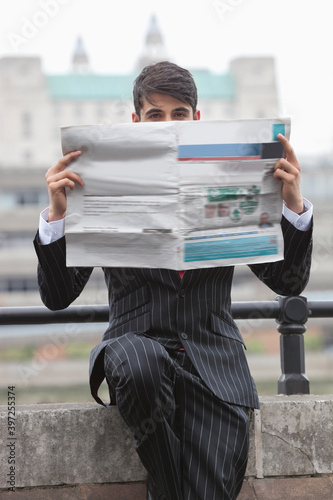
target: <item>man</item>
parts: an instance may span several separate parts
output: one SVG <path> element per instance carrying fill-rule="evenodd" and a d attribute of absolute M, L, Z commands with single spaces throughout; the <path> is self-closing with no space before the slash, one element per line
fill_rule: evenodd
<path fill-rule="evenodd" d="M 218 206 L 218 216 L 221 217 L 226 217 L 229 215 L 230 209 L 229 204 L 227 203 L 219 203 Z"/>
<path fill-rule="evenodd" d="M 205 213 L 205 218 L 212 218 L 216 217 L 216 204 L 214 203 L 208 203 L 204 205 Z"/>
<path fill-rule="evenodd" d="M 270 217 L 268 212 L 264 212 L 260 215 L 259 226 L 261 228 L 267 228 L 272 227 L 273 224 L 270 221 Z"/>
<path fill-rule="evenodd" d="M 244 353 L 244 342 L 232 317 L 230 292 L 234 267 L 219 267 L 179 272 L 165 269 L 105 268 L 104 272 L 109 293 L 110 323 L 101 343 L 93 349 L 91 356 L 91 388 L 94 398 L 103 405 L 96 392 L 105 375 L 109 387 L 111 404 L 116 404 L 123 418 L 135 436 L 137 452 L 149 475 L 147 498 L 174 500 L 231 500 L 238 496 L 246 469 L 248 450 L 248 410 L 258 407 L 258 398 Z M 64 157 L 46 173 L 50 203 L 49 209 L 42 214 L 35 245 L 39 260 L 38 274 L 41 296 L 46 306 L 54 310 L 66 307 L 79 295 L 92 272 L 92 268 L 67 268 L 65 258 L 66 250 L 63 226 L 66 213 L 66 186 L 73 189 L 84 181 L 66 166 L 81 153 L 75 150 Z M 251 270 L 276 293 L 283 295 L 300 294 L 308 281 L 311 255 L 312 206 L 300 194 L 300 167 L 294 152 L 287 139 L 279 135 L 287 155 L 275 164 L 274 177 L 282 182 L 284 205 L 281 223 L 285 241 L 285 259 L 274 263 L 250 265 Z M 174 64 L 163 62 L 145 68 L 135 81 L 133 93 L 135 109 L 132 121 L 200 120 L 196 87 L 190 72 Z"/>

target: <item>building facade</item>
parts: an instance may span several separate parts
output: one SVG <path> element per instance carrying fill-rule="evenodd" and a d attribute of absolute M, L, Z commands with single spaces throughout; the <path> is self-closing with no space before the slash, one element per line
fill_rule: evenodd
<path fill-rule="evenodd" d="M 47 196 L 44 173 L 62 155 L 60 143 L 60 127 L 72 125 L 129 122 L 133 111 L 132 98 L 133 81 L 144 65 L 164 60 L 168 57 L 156 19 L 153 18 L 146 37 L 144 49 L 138 60 L 136 70 L 129 74 L 97 74 L 91 71 L 88 57 L 81 39 L 79 39 L 72 58 L 72 71 L 67 74 L 49 75 L 44 73 L 39 57 L 5 57 L 0 60 L 0 277 L 0 306 L 8 303 L 7 292 L 35 291 L 37 287 L 36 280 L 36 260 L 31 242 L 38 224 L 39 211 L 47 205 Z M 201 114 L 203 120 L 273 117 L 279 116 L 279 108 L 274 59 L 269 57 L 236 58 L 231 62 L 228 72 L 219 75 L 204 69 L 191 71 L 197 84 Z"/>

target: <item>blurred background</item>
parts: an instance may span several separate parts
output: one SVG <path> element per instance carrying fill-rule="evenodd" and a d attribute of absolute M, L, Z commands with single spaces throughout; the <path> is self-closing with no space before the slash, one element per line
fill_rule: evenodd
<path fill-rule="evenodd" d="M 125 0 L 121 2 L 112 0 L 16 0 L 1 8 L 0 24 L 0 307 L 41 305 L 36 282 L 36 259 L 32 244 L 41 210 L 48 206 L 45 172 L 61 155 L 59 127 L 69 125 L 129 122 L 133 111 L 131 95 L 133 80 L 147 63 L 169 60 L 189 69 L 197 82 L 202 120 L 289 116 L 292 121 L 291 141 L 302 167 L 302 187 L 304 196 L 314 204 L 315 228 L 312 275 L 304 295 L 310 300 L 333 300 L 333 229 L 332 218 L 333 198 L 333 65 L 331 55 L 333 44 L 330 0 L 313 1 L 305 0 L 173 0 L 166 2 Z M 61 325 L 0 327 L 0 403 L 5 402 L 7 385 L 16 385 L 18 403 L 65 401 L 91 401 L 88 386 L 88 360 L 90 350 L 101 338 L 106 325 Z M 274 320 L 238 321 L 246 342 L 248 358 L 260 394 L 275 394 L 280 373 L 279 338 Z M 312 394 L 333 393 L 333 320 L 309 320 L 306 335 L 306 368 Z M 237 266 L 232 300 L 275 300 L 275 294 L 262 285 L 245 266 Z M 96 268 L 77 304 L 105 304 L 107 300 L 102 272 Z"/>

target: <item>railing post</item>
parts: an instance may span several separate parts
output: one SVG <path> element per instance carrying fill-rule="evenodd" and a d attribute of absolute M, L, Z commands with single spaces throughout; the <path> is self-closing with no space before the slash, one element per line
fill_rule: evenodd
<path fill-rule="evenodd" d="M 277 297 L 280 304 L 280 314 L 276 321 L 279 323 L 277 329 L 281 335 L 280 338 L 280 346 L 281 366 L 282 374 L 278 381 L 278 394 L 290 395 L 295 394 L 309 394 L 310 390 L 309 380 L 305 373 L 304 339 L 303 334 L 306 330 L 305 324 L 308 318 L 308 309 L 306 297 L 299 296 L 293 297 Z"/>

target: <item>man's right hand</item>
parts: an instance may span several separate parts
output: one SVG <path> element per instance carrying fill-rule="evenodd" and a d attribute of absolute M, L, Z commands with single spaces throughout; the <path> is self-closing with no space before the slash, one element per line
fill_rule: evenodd
<path fill-rule="evenodd" d="M 75 187 L 75 183 L 79 183 L 83 187 L 84 183 L 80 176 L 71 170 L 66 169 L 67 165 L 74 159 L 80 155 L 82 151 L 74 151 L 62 157 L 58 162 L 58 163 L 49 169 L 45 176 L 47 182 L 49 198 L 49 209 L 48 220 L 49 222 L 63 219 L 66 215 L 67 202 L 66 195 L 66 191 L 65 187 L 67 186 L 73 191 Z"/>

